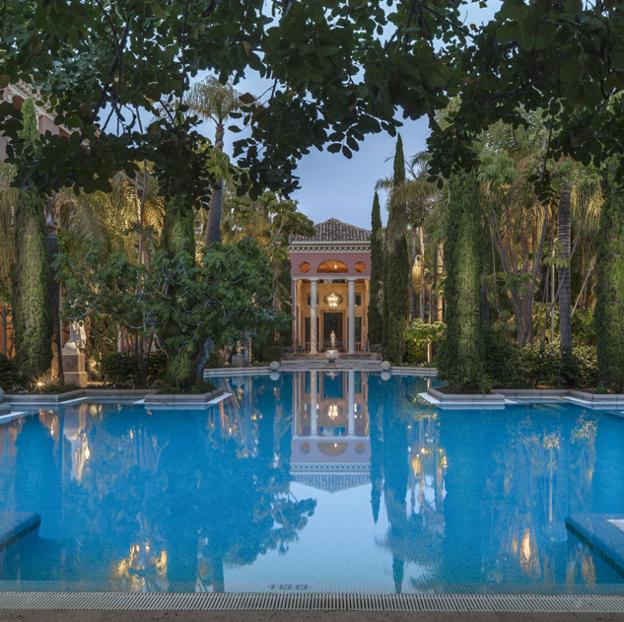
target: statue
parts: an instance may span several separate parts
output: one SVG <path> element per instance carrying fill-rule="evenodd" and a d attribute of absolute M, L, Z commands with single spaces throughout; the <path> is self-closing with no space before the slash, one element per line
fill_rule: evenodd
<path fill-rule="evenodd" d="M 336 348 L 336 335 L 333 329 L 330 334 L 330 349 L 326 351 L 326 356 L 330 365 L 334 365 L 338 357 L 338 352 Z"/>
<path fill-rule="evenodd" d="M 69 325 L 69 338 L 62 348 L 62 357 L 64 378 L 66 383 L 84 387 L 88 385 L 88 377 L 86 369 L 86 361 L 85 350 L 87 338 L 84 323 L 79 321 L 72 321 Z"/>
<path fill-rule="evenodd" d="M 66 341 L 66 345 L 73 344 L 69 347 L 73 347 L 78 350 L 84 350 L 86 345 L 86 331 L 84 326 L 84 322 L 80 321 L 70 321 L 69 326 L 69 338 L 67 343 Z"/>

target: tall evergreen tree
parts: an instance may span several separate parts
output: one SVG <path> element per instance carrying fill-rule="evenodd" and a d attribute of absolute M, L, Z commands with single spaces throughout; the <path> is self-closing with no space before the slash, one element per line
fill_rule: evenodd
<path fill-rule="evenodd" d="M 182 274 L 193 269 L 195 265 L 195 243 L 193 223 L 194 212 L 191 206 L 185 204 L 184 197 L 176 197 L 167 199 L 162 239 L 162 248 L 171 262 L 169 269 Z M 166 322 L 160 329 L 167 354 L 167 380 L 172 386 L 187 388 L 191 386 L 195 380 L 194 370 L 195 356 L 195 344 L 189 335 L 180 334 L 179 330 L 174 321 Z M 179 289 L 180 285 L 172 282 L 168 295 L 173 299 L 179 297 L 182 302 L 190 293 Z"/>
<path fill-rule="evenodd" d="M 372 209 L 371 220 L 371 266 L 370 289 L 370 300 L 368 310 L 368 338 L 370 343 L 374 345 L 379 345 L 382 343 L 383 331 L 383 320 L 381 312 L 383 279 L 383 265 L 384 259 L 383 236 L 383 230 L 381 221 L 379 197 L 377 192 L 375 192 Z"/>
<path fill-rule="evenodd" d="M 48 282 L 49 278 L 44 209 L 44 200 L 30 183 L 26 182 L 20 189 L 15 216 L 15 241 L 16 257 L 14 290 L 13 317 L 15 339 L 16 359 L 21 375 L 32 380 L 45 373 L 50 367 L 52 355 L 51 345 L 52 329 Z M 23 143 L 20 147 L 22 157 L 35 161 L 39 145 L 39 137 L 35 107 L 33 101 L 29 98 L 22 103 L 23 129 L 20 137 Z"/>
<path fill-rule="evenodd" d="M 482 253 L 483 227 L 480 211 L 479 191 L 475 172 L 455 174 L 450 178 L 447 238 L 445 248 L 445 261 L 447 272 L 445 287 L 445 296 L 447 303 L 447 331 L 439 367 L 441 378 L 447 380 L 451 389 L 460 391 L 481 389 L 484 382 L 483 364 L 484 356 L 484 345 L 481 286 L 483 257 Z"/>
<path fill-rule="evenodd" d="M 610 166 L 605 176 L 603 192 L 605 199 L 601 212 L 596 271 L 597 275 L 595 322 L 597 338 L 597 351 L 600 379 L 605 385 L 618 392 L 624 391 L 624 309 L 624 231 L 624 185 L 617 180 Z"/>
<path fill-rule="evenodd" d="M 408 290 L 410 268 L 406 236 L 406 211 L 400 202 L 404 200 L 401 189 L 405 182 L 405 164 L 401 136 L 397 140 L 393 168 L 393 189 L 391 195 L 385 247 L 383 295 L 384 320 L 383 325 L 383 356 L 391 362 L 402 363 L 405 349 L 404 331 L 407 325 L 409 309 Z"/>

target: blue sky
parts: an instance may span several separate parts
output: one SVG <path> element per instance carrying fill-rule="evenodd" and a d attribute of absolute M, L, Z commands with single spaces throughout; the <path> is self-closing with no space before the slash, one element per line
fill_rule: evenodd
<path fill-rule="evenodd" d="M 299 209 L 317 223 L 332 217 L 366 228 L 370 228 L 370 213 L 376 181 L 391 174 L 394 149 L 396 139 L 383 132 L 378 134 L 368 135 L 350 161 L 341 155 L 313 150 L 301 159 L 296 172 L 300 180 L 300 188 L 292 196 L 299 202 Z M 400 131 L 403 140 L 406 159 L 425 148 L 429 129 L 428 122 L 424 117 L 416 121 L 406 121 Z M 489 0 L 486 9 L 479 9 L 476 1 L 468 6 L 464 20 L 467 25 L 472 22 L 481 23 L 490 18 L 500 5 L 500 0 Z M 267 86 L 259 80 L 251 77 L 240 82 L 236 87 L 240 92 L 262 93 Z M 226 150 L 231 150 L 231 138 L 240 138 L 240 135 L 226 137 Z M 382 197 L 382 220 L 387 219 L 383 204 L 386 200 Z M 212 128 L 207 128 L 207 133 L 212 136 Z"/>

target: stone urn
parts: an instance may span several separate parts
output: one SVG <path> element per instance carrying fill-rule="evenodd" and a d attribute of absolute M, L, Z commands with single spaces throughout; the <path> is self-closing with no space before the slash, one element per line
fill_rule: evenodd
<path fill-rule="evenodd" d="M 325 354 L 329 364 L 335 364 L 339 356 L 339 354 L 338 350 L 334 349 L 328 349 Z"/>

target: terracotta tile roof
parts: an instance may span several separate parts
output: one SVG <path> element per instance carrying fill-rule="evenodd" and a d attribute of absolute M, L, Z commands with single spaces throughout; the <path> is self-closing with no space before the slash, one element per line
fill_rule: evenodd
<path fill-rule="evenodd" d="M 313 236 L 295 236 L 291 242 L 368 242 L 370 239 L 371 231 L 352 225 L 346 223 L 334 218 L 331 218 L 314 226 L 315 232 Z"/>

